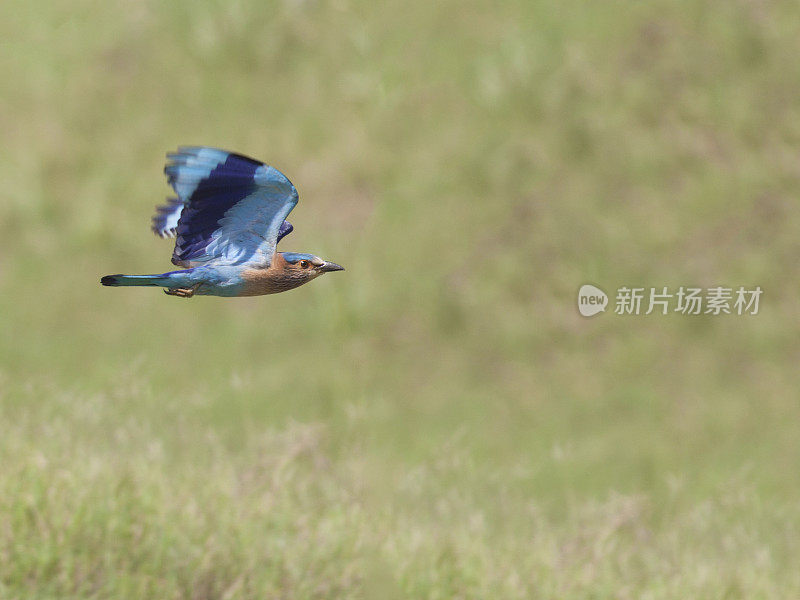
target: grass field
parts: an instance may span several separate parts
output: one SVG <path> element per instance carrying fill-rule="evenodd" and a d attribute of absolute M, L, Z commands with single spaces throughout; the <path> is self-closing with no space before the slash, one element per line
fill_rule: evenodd
<path fill-rule="evenodd" d="M 0 599 L 528 598 L 710 599 L 800 598 L 800 348 L 797 293 L 800 276 L 800 42 L 797 3 L 777 0 L 362 2 L 351 1 L 7 2 L 0 17 Z M 302 196 L 281 249 L 314 252 L 348 268 L 287 294 L 250 299 L 170 298 L 153 289 L 101 289 L 100 275 L 168 271 L 171 245 L 149 233 L 151 208 L 170 193 L 161 172 L 165 152 L 183 144 L 213 144 L 267 160 L 290 176 Z M 620 286 L 762 286 L 761 312 L 753 316 L 579 316 L 576 289 L 589 281 L 612 293 Z"/>

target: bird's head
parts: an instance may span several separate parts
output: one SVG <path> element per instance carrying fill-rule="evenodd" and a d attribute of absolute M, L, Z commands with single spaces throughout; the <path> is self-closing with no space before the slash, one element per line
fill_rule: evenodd
<path fill-rule="evenodd" d="M 293 279 L 300 280 L 304 283 L 313 279 L 326 272 L 339 271 L 344 270 L 344 267 L 311 254 L 284 252 L 281 255 L 285 262 L 284 270 L 285 274 Z"/>

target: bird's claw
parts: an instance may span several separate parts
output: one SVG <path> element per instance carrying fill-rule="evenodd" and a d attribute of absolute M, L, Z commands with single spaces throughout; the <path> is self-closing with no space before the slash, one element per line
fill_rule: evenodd
<path fill-rule="evenodd" d="M 184 298 L 191 298 L 194 294 L 198 286 L 194 286 L 190 288 L 172 288 L 164 289 L 165 294 L 179 297 Z"/>

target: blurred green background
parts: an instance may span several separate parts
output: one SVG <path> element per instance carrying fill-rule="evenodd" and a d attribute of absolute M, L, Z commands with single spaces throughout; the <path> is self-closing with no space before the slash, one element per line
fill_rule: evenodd
<path fill-rule="evenodd" d="M 318 1 L 32 2 L 9 0 L 0 14 L 0 598 L 791 598 L 800 596 L 800 496 L 798 283 L 800 158 L 800 10 L 796 2 L 764 0 L 417 2 Z M 101 289 L 101 274 L 168 271 L 171 245 L 149 233 L 151 209 L 170 192 L 161 172 L 165 153 L 182 144 L 212 144 L 260 158 L 286 172 L 302 196 L 281 249 L 314 252 L 348 268 L 287 294 L 250 299 L 170 298 L 153 289 Z M 620 286 L 762 286 L 761 310 L 756 316 L 579 316 L 576 289 L 589 281 L 612 293 Z"/>

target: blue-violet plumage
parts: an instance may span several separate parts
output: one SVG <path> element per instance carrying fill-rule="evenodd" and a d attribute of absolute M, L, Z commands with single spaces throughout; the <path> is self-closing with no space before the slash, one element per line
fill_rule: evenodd
<path fill-rule="evenodd" d="M 152 230 L 161 237 L 177 237 L 171 262 L 187 269 L 155 275 L 114 275 L 102 277 L 101 284 L 111 286 L 161 286 L 168 294 L 185 297 L 196 295 L 238 296 L 267 294 L 288 290 L 308 282 L 325 272 L 344 270 L 341 266 L 307 253 L 276 253 L 277 243 L 294 229 L 286 218 L 298 201 L 297 191 L 288 178 L 275 168 L 245 156 L 210 147 L 180 147 L 177 152 L 168 154 L 164 171 L 178 198 L 169 198 L 167 204 L 158 208 L 152 219 Z"/>

